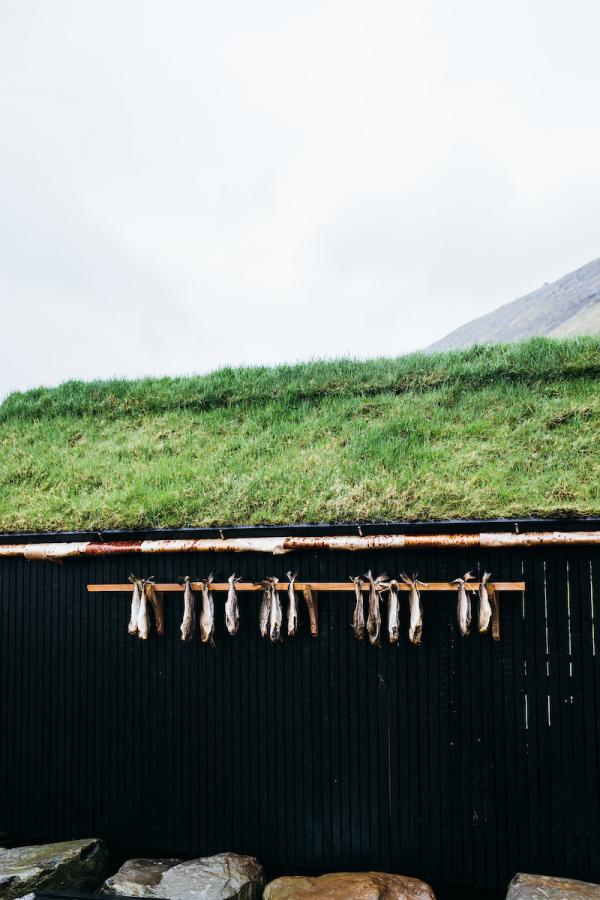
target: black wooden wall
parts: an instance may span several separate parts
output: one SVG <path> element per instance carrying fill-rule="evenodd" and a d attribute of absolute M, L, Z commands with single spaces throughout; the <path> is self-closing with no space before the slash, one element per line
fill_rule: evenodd
<path fill-rule="evenodd" d="M 63 565 L 0 559 L 0 829 L 35 842 L 90 835 L 103 836 L 118 853 L 201 855 L 227 849 L 255 854 L 272 872 L 376 868 L 416 875 L 438 884 L 503 888 L 517 869 L 600 880 L 600 653 L 596 653 L 595 609 L 600 601 L 600 553 L 584 548 L 519 552 L 303 553 L 276 558 L 261 554 L 139 556 L 68 560 Z M 130 571 L 168 581 L 181 575 L 226 577 L 235 569 L 253 581 L 292 567 L 306 580 L 342 580 L 371 568 L 376 572 L 418 571 L 423 580 L 449 580 L 469 569 L 490 569 L 498 580 L 527 580 L 526 594 L 502 594 L 502 641 L 476 635 L 459 638 L 453 594 L 424 594 L 424 645 L 415 648 L 407 642 L 407 595 L 403 595 L 401 645 L 377 649 L 356 641 L 351 629 L 353 594 L 320 595 L 320 637 L 310 639 L 305 619 L 300 635 L 276 647 L 258 636 L 258 595 L 240 594 L 242 627 L 236 639 L 225 634 L 222 612 L 225 596 L 217 595 L 217 647 L 179 641 L 182 595 L 166 595 L 167 636 L 143 642 L 128 636 L 129 598 L 126 594 L 87 594 L 87 582 L 123 582 Z"/>

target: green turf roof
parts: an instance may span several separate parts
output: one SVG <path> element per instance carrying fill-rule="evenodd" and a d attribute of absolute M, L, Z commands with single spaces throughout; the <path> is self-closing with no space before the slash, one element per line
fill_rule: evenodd
<path fill-rule="evenodd" d="M 434 355 L 415 354 L 395 359 L 319 362 L 270 368 L 224 369 L 206 376 L 67 384 L 14 394 L 0 406 L 0 529 L 7 531 L 377 520 L 544 515 L 600 514 L 600 339 L 564 341 L 537 339 L 518 345 L 501 345 Z"/>

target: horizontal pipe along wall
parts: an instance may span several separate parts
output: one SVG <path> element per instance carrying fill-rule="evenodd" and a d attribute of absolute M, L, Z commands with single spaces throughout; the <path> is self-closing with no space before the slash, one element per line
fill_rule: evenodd
<path fill-rule="evenodd" d="M 227 849 L 256 855 L 271 872 L 380 869 L 419 876 L 436 884 L 503 888 L 516 870 L 527 870 L 600 880 L 599 679 L 595 618 L 600 588 L 600 553 L 594 546 L 509 550 L 299 551 L 280 558 L 256 554 L 177 554 L 76 558 L 60 563 L 0 559 L 0 830 L 33 843 L 94 835 L 103 837 L 116 852 L 144 855 L 203 855 Z M 456 620 L 456 594 L 423 594 L 424 642 L 419 648 L 408 643 L 408 596 L 401 594 L 401 640 L 391 648 L 385 641 L 386 601 L 382 602 L 384 626 L 380 650 L 355 639 L 352 631 L 353 593 L 319 594 L 319 638 L 310 639 L 303 600 L 299 598 L 302 624 L 298 636 L 274 645 L 260 638 L 257 625 L 261 594 L 240 593 L 241 627 L 234 639 L 224 631 L 224 594 L 216 594 L 216 647 L 201 645 L 197 629 L 190 643 L 180 641 L 183 595 L 165 594 L 166 635 L 143 642 L 127 634 L 129 599 L 125 594 L 87 593 L 87 583 L 123 583 L 130 572 L 170 583 L 187 574 L 199 580 L 213 570 L 220 581 L 237 570 L 251 581 L 272 573 L 283 579 L 288 568 L 310 581 L 343 581 L 355 574 L 417 572 L 424 581 L 448 581 L 471 569 L 478 575 L 489 569 L 497 581 L 526 581 L 526 593 L 501 594 L 501 641 L 474 633 L 461 639 Z"/>

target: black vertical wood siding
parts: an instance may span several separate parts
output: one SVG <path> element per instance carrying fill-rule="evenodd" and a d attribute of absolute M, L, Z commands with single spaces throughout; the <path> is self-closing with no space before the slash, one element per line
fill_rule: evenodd
<path fill-rule="evenodd" d="M 153 854 L 207 854 L 225 849 L 255 854 L 271 871 L 383 869 L 420 876 L 433 883 L 502 888 L 518 869 L 600 880 L 600 678 L 596 613 L 600 592 L 600 555 L 596 550 L 547 548 L 539 551 L 453 552 L 300 553 L 274 559 L 263 555 L 166 555 L 67 560 L 63 565 L 0 559 L 0 830 L 37 842 L 91 835 L 102 836 L 116 850 Z M 123 582 L 130 570 L 165 581 L 238 571 L 254 581 L 270 573 L 283 577 L 289 567 L 314 580 L 341 580 L 370 568 L 377 572 L 418 571 L 422 579 L 448 580 L 470 569 L 490 569 L 498 580 L 527 580 L 526 594 L 501 594 L 502 639 L 458 635 L 453 594 L 424 594 L 424 645 L 415 648 L 407 642 L 408 595 L 402 595 L 402 637 L 399 646 L 376 649 L 355 640 L 351 628 L 354 594 L 319 595 L 320 638 L 310 639 L 305 617 L 299 636 L 276 646 L 258 637 L 259 595 L 241 594 L 241 629 L 234 640 L 224 632 L 222 594 L 216 595 L 217 647 L 179 641 L 182 595 L 165 596 L 167 636 L 143 642 L 128 636 L 129 596 L 86 593 L 87 582 Z"/>

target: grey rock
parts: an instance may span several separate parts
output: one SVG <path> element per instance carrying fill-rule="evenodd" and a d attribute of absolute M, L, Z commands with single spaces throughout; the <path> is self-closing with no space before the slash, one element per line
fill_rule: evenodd
<path fill-rule="evenodd" d="M 567 878 L 538 875 L 534 874 L 519 873 L 511 880 L 505 900 L 600 900 L 600 885 L 580 881 Z"/>
<path fill-rule="evenodd" d="M 163 877 L 154 896 L 176 900 L 225 900 L 230 897 L 239 900 L 260 900 L 265 881 L 262 867 L 256 858 L 232 853 L 222 853 L 214 856 L 196 859 L 182 863 L 168 870 Z"/>
<path fill-rule="evenodd" d="M 0 849 L 0 896 L 5 900 L 13 900 L 42 889 L 53 890 L 78 888 L 85 891 L 95 889 L 105 874 L 108 855 L 106 845 L 100 839 L 86 839 L 42 845 L 21 847 L 9 849 Z"/>
<path fill-rule="evenodd" d="M 105 882 L 102 894 L 160 898 L 164 900 L 242 900 L 260 900 L 265 881 L 262 866 L 254 857 L 240 855 L 233 853 L 222 853 L 214 856 L 195 859 L 185 862 L 175 859 L 133 859 L 126 862 L 117 873 Z"/>
<path fill-rule="evenodd" d="M 105 881 L 101 893 L 107 895 L 117 895 L 133 897 L 157 896 L 150 891 L 158 885 L 166 871 L 182 861 L 177 858 L 170 858 L 154 859 L 139 858 L 126 861 L 116 873 Z"/>

